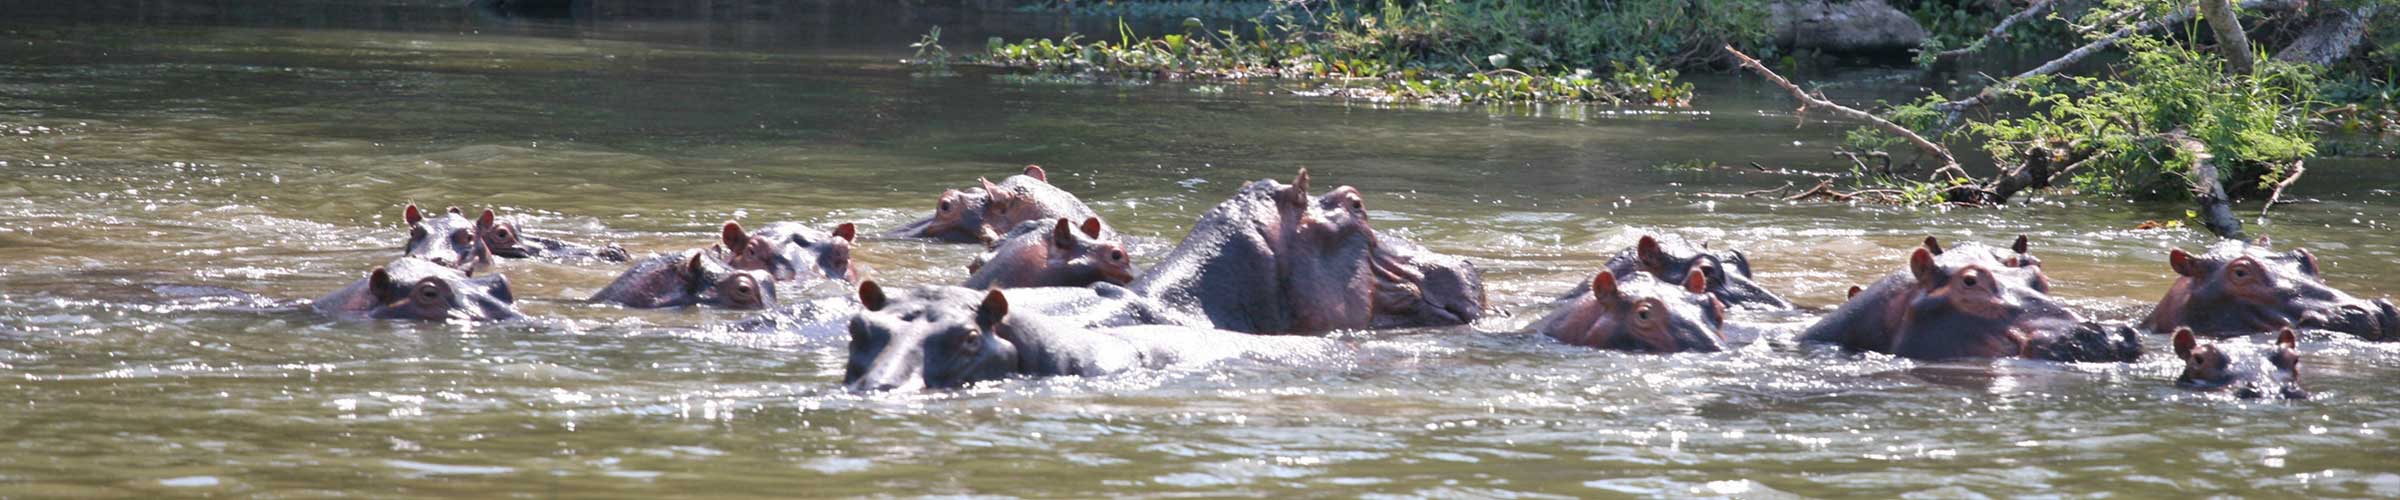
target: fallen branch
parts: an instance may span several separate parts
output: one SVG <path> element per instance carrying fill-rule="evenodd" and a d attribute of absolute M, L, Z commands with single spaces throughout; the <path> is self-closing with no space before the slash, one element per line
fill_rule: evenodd
<path fill-rule="evenodd" d="M 1812 95 L 1766 67 L 1759 61 L 1727 44 L 1722 48 L 1743 66 L 1789 92 L 1802 106 L 1803 111 L 1812 108 L 1830 111 L 1842 116 L 1868 122 L 1888 133 L 1904 138 L 1921 150 L 1940 159 L 1943 165 L 1939 171 L 1963 171 L 1951 153 L 1944 147 L 1928 140 L 1907 128 L 1870 113 L 1840 105 Z"/>
<path fill-rule="evenodd" d="M 2307 18 L 2308 27 L 2303 29 L 2303 34 L 2275 55 L 2275 60 L 2324 66 L 2348 56 L 2362 39 L 2369 20 L 2377 14 L 2381 6 L 2371 3 L 2346 9 L 2338 8 L 2321 8 Z"/>
<path fill-rule="evenodd" d="M 2168 134 L 2167 138 L 2171 143 L 2191 156 L 2193 160 L 2192 188 L 2195 200 L 2199 204 L 2198 216 L 2203 226 L 2219 237 L 2233 239 L 2244 239 L 2241 223 L 2230 206 L 2230 199 L 2225 190 L 2215 157 L 2207 152 L 2204 144 L 2179 130 Z"/>
<path fill-rule="evenodd" d="M 1784 193 L 1795 187 L 1792 182 L 1786 181 L 1781 187 L 1746 191 L 1738 193 L 1722 193 L 1706 192 L 1696 193 L 1697 196 L 1717 198 L 1742 198 Z"/>
<path fill-rule="evenodd" d="M 2304 159 L 2294 162 L 2290 170 L 2282 179 L 2277 182 L 2260 213 L 2260 223 L 2264 224 L 2265 218 L 2273 207 L 2281 201 L 2281 196 L 2286 189 L 2305 173 Z"/>
<path fill-rule="evenodd" d="M 2065 0 L 2037 0 L 2031 6 L 2004 19 L 1990 30 L 1980 39 L 1964 47 L 1937 53 L 1935 57 L 1937 61 L 1952 61 L 1983 50 L 1996 41 L 2006 41 L 2010 38 L 2007 32 L 2017 24 L 2027 19 L 2038 17 L 2052 10 L 2054 5 Z"/>

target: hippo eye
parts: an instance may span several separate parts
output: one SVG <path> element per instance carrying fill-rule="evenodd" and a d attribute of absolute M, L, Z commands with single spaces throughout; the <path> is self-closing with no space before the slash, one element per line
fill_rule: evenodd
<path fill-rule="evenodd" d="M 495 233 L 496 237 L 501 240 L 513 240 L 511 233 L 507 228 L 496 229 Z"/>
<path fill-rule="evenodd" d="M 463 245 L 469 243 L 473 236 L 464 230 L 458 230 L 453 233 L 452 239 L 455 243 Z"/>
<path fill-rule="evenodd" d="M 948 212 L 954 208 L 949 200 L 943 200 L 938 203 L 937 211 Z"/>
<path fill-rule="evenodd" d="M 1349 207 L 1353 210 L 1360 211 L 1364 211 L 1363 205 L 1363 201 L 1352 201 Z"/>
<path fill-rule="evenodd" d="M 2233 270 L 2233 275 L 2237 278 L 2247 278 L 2249 275 L 2246 269 L 2236 268 L 2238 269 Z"/>
<path fill-rule="evenodd" d="M 1111 260 L 1120 262 L 1126 260 L 1126 254 L 1121 250 L 1113 250 L 1110 255 Z"/>
<path fill-rule="evenodd" d="M 1639 319 L 1647 321 L 1647 320 L 1651 319 L 1651 315 L 1650 310 L 1644 309 L 1637 312 Z"/>
<path fill-rule="evenodd" d="M 1962 285 L 1971 288 L 1977 286 L 1979 281 L 1975 276 L 1967 276 L 1962 279 Z"/>

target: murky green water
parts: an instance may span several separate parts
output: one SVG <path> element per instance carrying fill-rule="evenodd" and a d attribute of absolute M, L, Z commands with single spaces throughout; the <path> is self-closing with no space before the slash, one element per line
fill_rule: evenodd
<path fill-rule="evenodd" d="M 660 13 L 533 24 L 458 11 L 448 2 L 367 7 L 320 3 L 212 14 L 214 6 L 104 1 L 97 6 L 26 9 L 0 23 L 0 387 L 0 497 L 227 494 L 269 496 L 811 496 L 947 494 L 1092 497 L 1209 495 L 1590 496 L 1958 496 L 2041 494 L 2399 496 L 2400 347 L 2324 339 L 2305 346 L 2312 401 L 2251 403 L 2172 389 L 2177 363 L 2158 355 L 2133 365 L 1931 364 L 1800 351 L 1790 340 L 1815 314 L 1739 315 L 1741 349 L 1717 355 L 1638 356 L 1562 347 L 1520 332 L 1546 305 L 1643 231 L 1672 232 L 1747 249 L 1764 284 L 1818 311 L 1893 268 L 1921 235 L 1991 242 L 2030 233 L 2060 293 L 2092 317 L 2135 319 L 2168 284 L 2164 248 L 2202 246 L 2200 233 L 2130 231 L 2141 220 L 2180 217 L 2183 207 L 2067 197 L 2001 210 L 1912 210 L 1686 196 L 1811 181 L 1761 173 L 1658 168 L 1690 159 L 1834 169 L 1835 126 L 1796 127 L 1785 102 L 1742 81 L 1705 79 L 1700 111 L 1651 115 L 1569 107 L 1392 109 L 1281 95 L 1278 86 L 1064 86 L 993 78 L 987 72 L 924 79 L 893 63 L 923 19 L 801 6 L 772 12 Z M 854 221 L 878 231 L 922 214 L 939 191 L 1037 162 L 1155 256 L 1241 182 L 1310 168 L 1319 183 L 1365 189 L 1376 226 L 1482 265 L 1501 316 L 1461 329 L 1346 333 L 1363 351 L 1346 364 L 1296 369 L 1240 366 L 1084 380 L 1017 381 L 958 393 L 863 397 L 839 390 L 845 340 L 825 312 L 784 333 L 729 333 L 740 314 L 700 311 L 630 312 L 576 302 L 614 277 L 612 266 L 503 262 L 532 321 L 475 327 L 329 321 L 303 312 L 254 312 L 331 291 L 398 253 L 402 204 L 498 206 L 540 233 L 661 252 L 705 243 L 717 221 Z M 2400 162 L 2322 159 L 2297 192 L 2324 202 L 2281 208 L 2264 233 L 2317 251 L 2332 282 L 2366 297 L 2399 293 Z M 873 239 L 857 253 L 888 284 L 960 281 L 972 248 Z M 171 285 L 224 287 L 265 297 L 241 301 Z M 838 305 L 840 285 L 786 291 Z"/>

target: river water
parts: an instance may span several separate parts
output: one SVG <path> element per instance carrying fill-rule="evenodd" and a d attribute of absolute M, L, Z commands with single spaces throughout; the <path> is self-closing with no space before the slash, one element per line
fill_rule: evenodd
<path fill-rule="evenodd" d="M 0 497 L 238 494 L 246 496 L 818 496 L 948 494 L 1066 497 L 1269 495 L 1429 497 L 2163 495 L 2388 497 L 2400 495 L 2400 347 L 2326 338 L 2305 342 L 2310 401 L 2245 401 L 2178 390 L 2160 337 L 2140 364 L 2078 365 L 2032 362 L 1923 363 L 1799 348 L 1791 338 L 1844 293 L 1902 266 L 1904 251 L 1925 235 L 1996 244 L 2031 234 L 2060 295 L 2091 317 L 2135 320 L 2170 282 L 2164 249 L 2206 245 L 2200 232 L 2132 230 L 2143 220 L 2181 218 L 2184 207 L 2055 195 L 2003 210 L 1917 209 L 1692 196 L 1813 181 L 1739 168 L 1678 168 L 1692 160 L 1838 171 L 1839 126 L 1796 120 L 1773 90 L 1730 76 L 1704 76 L 1696 110 L 1661 113 L 1578 107 L 1391 107 L 1291 96 L 1285 85 L 1057 84 L 972 69 L 932 77 L 895 63 L 927 22 L 996 23 L 953 13 L 799 6 L 690 12 L 581 12 L 563 21 L 524 20 L 440 2 L 290 2 L 228 8 L 217 2 L 87 2 L 12 2 L 0 35 Z M 816 306 L 783 332 L 728 330 L 744 313 L 624 310 L 578 302 L 614 277 L 613 265 L 502 262 L 531 321 L 475 326 L 332 321 L 287 308 L 340 286 L 397 254 L 404 203 L 501 208 L 538 234 L 622 244 L 638 254 L 704 245 L 718 221 L 855 221 L 875 233 L 928 212 L 937 193 L 1036 162 L 1137 241 L 1137 261 L 1163 253 L 1197 214 L 1248 181 L 1310 169 L 1318 186 L 1355 185 L 1366 192 L 1374 226 L 1478 263 L 1500 315 L 1463 328 L 1341 333 L 1360 353 L 1320 367 L 1223 366 L 1102 378 L 1013 381 L 949 393 L 861 396 L 842 392 L 842 285 L 789 288 Z M 1522 331 L 1558 295 L 1645 232 L 1673 233 L 1747 250 L 1761 282 L 1807 308 L 1793 314 L 1738 313 L 1731 353 L 1648 357 L 1561 346 Z M 2329 282 L 2366 297 L 2399 293 L 2400 164 L 2395 161 L 2320 159 L 2295 194 L 2322 202 L 2282 207 L 2259 232 L 2317 252 Z M 856 254 L 888 285 L 956 283 L 973 248 L 874 238 Z M 1836 98 L 1904 97 L 1883 72 L 1814 75 L 1844 82 Z M 978 27 L 953 27 L 952 48 L 981 47 Z"/>

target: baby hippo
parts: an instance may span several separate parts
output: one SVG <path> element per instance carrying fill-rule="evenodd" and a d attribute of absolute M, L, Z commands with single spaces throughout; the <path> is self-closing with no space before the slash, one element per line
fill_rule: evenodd
<path fill-rule="evenodd" d="M 1011 176 L 998 183 L 978 178 L 979 187 L 946 190 L 937 201 L 935 213 L 891 233 L 894 237 L 920 237 L 955 243 L 997 243 L 1001 231 L 1011 230 L 1021 223 L 1062 217 L 1077 219 L 1095 217 L 1094 213 L 1075 196 L 1048 183 L 1045 170 L 1036 165 L 1028 165 L 1020 175 Z M 1103 228 L 1103 233 L 1113 239 L 1113 232 Z"/>
<path fill-rule="evenodd" d="M 1659 281 L 1646 272 L 1638 272 L 1621 282 L 1613 272 L 1603 271 L 1595 276 L 1587 291 L 1568 299 L 1564 306 L 1537 322 L 1536 331 L 1568 344 L 1614 350 L 1658 353 L 1722 351 L 1722 330 L 1726 315 L 1723 303 L 1710 294 L 1706 275 L 1700 270 L 1687 271 L 1682 283 L 1674 285 Z"/>
<path fill-rule="evenodd" d="M 767 225 L 754 232 L 746 232 L 737 222 L 727 221 L 722 229 L 720 258 L 735 269 L 768 271 L 778 281 L 804 281 L 818 279 L 853 281 L 860 277 L 852 262 L 852 248 L 856 235 L 855 225 L 848 223 L 839 224 L 830 231 L 821 231 L 793 222 L 780 222 Z"/>
<path fill-rule="evenodd" d="M 1135 370 L 1197 365 L 1238 358 L 1297 363 L 1330 357 L 1342 344 L 1322 338 L 1256 336 L 1211 329 L 1165 326 L 1082 329 L 1056 323 L 1036 312 L 1012 313 L 1002 290 L 980 291 L 957 287 L 923 287 L 888 296 L 872 279 L 859 284 L 859 299 L 864 309 L 848 322 L 851 335 L 844 385 L 858 392 L 953 388 L 1012 377 L 1101 376 Z"/>
<path fill-rule="evenodd" d="M 625 262 L 630 260 L 630 253 L 618 245 L 590 246 L 524 233 L 517 223 L 510 219 L 496 217 L 494 210 L 486 209 L 478 220 L 477 232 L 493 256 L 514 259 L 536 258 L 558 260 L 590 259 L 606 262 Z"/>
<path fill-rule="evenodd" d="M 613 282 L 588 300 L 596 302 L 608 302 L 636 308 L 664 308 L 696 305 L 732 309 L 756 310 L 772 307 L 777 300 L 772 275 L 764 271 L 734 269 L 712 257 L 710 251 L 688 250 L 683 252 L 657 254 L 637 262 Z"/>
<path fill-rule="evenodd" d="M 2252 342 L 2228 341 L 2199 344 L 2191 328 L 2177 328 L 2173 341 L 2176 354 L 2186 365 L 2176 382 L 2179 387 L 2203 391 L 2231 390 L 2236 397 L 2250 399 L 2273 395 L 2288 399 L 2305 399 L 2310 395 L 2301 385 L 2297 367 L 2300 360 L 2296 345 L 2296 332 L 2289 328 L 2282 329 L 2272 344 L 2260 344 Z"/>
<path fill-rule="evenodd" d="M 368 276 L 311 303 L 312 309 L 329 316 L 348 319 L 394 319 L 452 321 L 493 321 L 517 319 L 523 317 L 514 307 L 508 281 L 497 274 L 475 279 L 464 272 L 424 259 L 404 257 L 372 270 Z"/>
<path fill-rule="evenodd" d="M 2048 294 L 2049 282 L 2038 261 L 2028 251 L 2028 240 L 2020 236 L 2008 250 L 1969 243 L 1945 250 L 1932 238 L 1911 252 L 1908 265 L 1857 294 L 1802 334 L 1803 342 L 1841 345 L 1845 348 L 1927 360 L 2012 357 L 2066 361 L 2131 361 L 2140 355 L 2139 339 L 2131 327 L 2087 322 Z"/>
<path fill-rule="evenodd" d="M 1086 218 L 1079 228 L 1065 218 L 1058 218 L 1054 224 L 1041 221 L 1030 221 L 1020 225 L 1002 238 L 992 250 L 978 257 L 968 268 L 972 274 L 962 286 L 973 289 L 1039 287 L 1081 287 L 1100 282 L 1123 285 L 1132 281 L 1136 272 L 1123 245 L 1117 241 L 1101 239 L 1102 224 L 1099 218 Z"/>
<path fill-rule="evenodd" d="M 489 226 L 493 214 L 487 210 L 481 223 L 467 219 L 458 207 L 450 207 L 444 212 L 429 216 L 416 205 L 410 204 L 403 209 L 403 219 L 410 227 L 409 237 L 403 248 L 403 256 L 427 260 L 436 264 L 467 272 L 488 271 L 493 262 L 493 255 L 477 231 L 479 224 Z"/>
<path fill-rule="evenodd" d="M 2162 333 L 2186 326 L 2202 336 L 2222 337 L 2258 334 L 2284 328 L 2315 329 L 2340 332 L 2375 341 L 2400 341 L 2400 313 L 2389 300 L 2367 301 L 2323 283 L 2316 257 L 2304 248 L 2274 253 L 2263 239 L 2256 243 L 2228 240 L 2211 247 L 2206 253 L 2195 255 L 2178 248 L 2170 252 L 2169 264 L 2178 277 L 2143 324 L 2151 332 Z"/>

